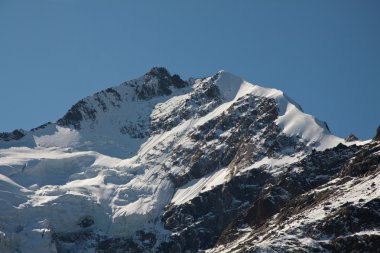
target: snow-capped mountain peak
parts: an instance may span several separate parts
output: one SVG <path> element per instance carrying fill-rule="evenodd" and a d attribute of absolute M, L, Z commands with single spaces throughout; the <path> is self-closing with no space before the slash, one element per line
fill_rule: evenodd
<path fill-rule="evenodd" d="M 95 249 L 101 253 L 119 250 L 138 252 L 192 252 L 213 247 L 232 236 L 235 228 L 241 229 L 240 221 L 249 220 L 253 228 L 290 200 L 303 192 L 296 182 L 306 189 L 312 189 L 329 181 L 343 165 L 345 173 L 351 173 L 351 163 L 345 163 L 364 147 L 371 145 L 374 153 L 359 155 L 373 161 L 378 157 L 377 146 L 369 142 L 352 141 L 348 142 L 331 134 L 326 124 L 303 112 L 299 106 L 281 91 L 252 84 L 228 72 L 220 71 L 212 76 L 184 81 L 177 75 L 172 75 L 164 68 L 155 67 L 141 77 L 101 91 L 79 101 L 57 122 L 49 123 L 28 131 L 18 131 L 0 134 L 0 199 L 4 204 L 0 211 L 0 251 L 45 252 L 90 252 Z M 260 210 L 274 204 L 270 211 Z M 368 202 L 378 193 L 374 192 Z M 246 211 L 248 216 L 240 217 Z"/>

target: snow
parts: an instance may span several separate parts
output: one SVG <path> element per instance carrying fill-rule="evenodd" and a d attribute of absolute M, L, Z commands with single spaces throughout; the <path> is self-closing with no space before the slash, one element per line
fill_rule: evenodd
<path fill-rule="evenodd" d="M 285 165 L 289 165 L 297 162 L 301 160 L 306 155 L 302 154 L 301 155 L 297 155 L 289 156 L 285 155 L 279 158 L 274 158 L 264 157 L 259 161 L 256 162 L 240 171 L 237 175 L 239 175 L 253 169 L 258 169 L 264 167 L 265 167 L 265 171 L 266 171 L 273 175 L 278 175 L 283 172 L 283 168 Z"/>
<path fill-rule="evenodd" d="M 276 89 L 265 88 L 244 82 L 239 91 L 237 97 L 248 94 L 252 94 L 256 96 L 275 99 L 277 103 L 279 111 L 279 117 L 276 121 L 276 124 L 282 129 L 284 133 L 290 136 L 300 136 L 302 139 L 307 140 L 307 145 L 316 145 L 318 150 L 322 150 L 333 147 L 339 144 L 346 142 L 341 138 L 339 138 L 331 134 L 323 123 L 312 116 L 303 112 L 298 105 L 281 91 Z"/>
<path fill-rule="evenodd" d="M 27 199 L 26 195 L 27 197 L 28 190 L 26 189 L 22 186 L 18 184 L 8 177 L 4 176 L 5 175 L 0 174 L 0 211 L 3 210 L 8 210 L 14 206 L 18 206 L 19 204 L 24 203 Z"/>
<path fill-rule="evenodd" d="M 244 80 L 234 75 L 222 70 L 216 74 L 220 76 L 219 77 L 216 82 L 218 87 L 226 101 L 229 101 L 234 100 L 238 97 L 240 96 L 239 91 L 241 88 L 241 86 L 244 82 Z"/>
<path fill-rule="evenodd" d="M 181 205 L 189 201 L 198 196 L 200 193 L 210 191 L 215 187 L 224 183 L 228 181 L 229 173 L 228 168 L 225 168 L 209 174 L 199 179 L 195 179 L 191 181 L 177 190 L 171 201 L 175 205 Z"/>
<path fill-rule="evenodd" d="M 341 185 L 338 182 L 337 186 L 332 186 L 336 188 L 334 194 L 330 197 L 311 209 L 306 210 L 292 218 L 285 224 L 284 228 L 280 230 L 286 233 L 291 233 L 288 231 L 293 231 L 301 226 L 299 217 L 302 217 L 302 226 L 306 226 L 308 224 L 315 224 L 325 218 L 329 214 L 323 209 L 328 201 L 329 205 L 329 208 L 338 210 L 345 204 L 349 201 L 354 205 L 361 206 L 376 198 L 380 197 L 380 188 L 376 187 L 376 188 L 371 187 L 372 184 L 379 182 L 380 178 L 380 173 L 375 176 L 369 176 L 362 179 L 358 184 L 355 180 L 351 180 Z M 327 184 L 331 186 L 323 186 L 315 191 L 322 191 L 328 187 L 332 191 L 331 185 L 332 181 Z M 361 233 L 365 233 L 364 231 Z"/>
<path fill-rule="evenodd" d="M 55 126 L 56 130 L 57 131 L 50 135 L 49 134 L 45 135 L 43 135 L 39 137 L 35 135 L 33 136 L 36 144 L 39 147 L 72 147 L 78 145 L 80 137 L 80 134 L 75 130 L 58 126 Z"/>

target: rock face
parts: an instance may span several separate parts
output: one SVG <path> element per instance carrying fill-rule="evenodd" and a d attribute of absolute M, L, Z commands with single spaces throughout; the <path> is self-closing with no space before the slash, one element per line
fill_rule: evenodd
<path fill-rule="evenodd" d="M 353 134 L 351 134 L 349 135 L 345 138 L 346 143 L 347 142 L 357 141 L 360 139 Z"/>
<path fill-rule="evenodd" d="M 377 129 L 375 137 L 374 136 L 373 140 L 378 141 L 380 141 L 380 125 Z"/>
<path fill-rule="evenodd" d="M 371 143 L 360 147 L 354 146 L 348 147 L 343 145 L 325 151 L 312 153 L 298 163 L 294 165 L 296 169 L 289 168 L 287 173 L 280 177 L 276 185 L 271 185 L 268 191 L 263 192 L 263 196 L 256 201 L 224 231 L 218 242 L 219 245 L 228 245 L 228 250 L 223 248 L 226 252 L 233 251 L 240 252 L 271 249 L 276 251 L 287 250 L 293 251 L 320 252 L 330 251 L 335 252 L 350 252 L 356 250 L 367 252 L 376 252 L 380 237 L 379 230 L 379 191 L 376 184 L 380 176 L 379 154 L 367 153 L 368 149 L 378 149 L 380 145 Z M 360 166 L 363 160 L 375 164 L 375 170 L 370 165 L 364 168 Z M 224 246 L 214 248 L 211 252 L 219 252 Z M 354 172 L 351 176 L 347 171 L 355 167 Z M 265 202 L 265 198 L 271 200 Z M 360 172 L 355 170 L 360 168 Z M 264 216 L 259 214 L 264 212 Z"/>
<path fill-rule="evenodd" d="M 81 252 L 272 252 L 347 252 L 356 251 L 377 252 L 380 239 L 380 188 L 380 145 L 376 136 L 372 142 L 360 142 L 352 136 L 344 140 L 331 134 L 326 123 L 304 113 L 295 102 L 278 90 L 259 87 L 223 71 L 209 77 L 184 81 L 177 75 L 172 75 L 164 68 L 155 67 L 141 77 L 104 90 L 79 101 L 57 122 L 48 123 L 28 131 L 17 131 L 0 135 L 0 252 L 7 252 Z"/>
<path fill-rule="evenodd" d="M 0 133 L 0 140 L 4 141 L 8 141 L 21 139 L 25 135 L 23 130 L 19 129 L 21 130 L 14 130 L 13 132 L 9 133 L 6 132 Z"/>

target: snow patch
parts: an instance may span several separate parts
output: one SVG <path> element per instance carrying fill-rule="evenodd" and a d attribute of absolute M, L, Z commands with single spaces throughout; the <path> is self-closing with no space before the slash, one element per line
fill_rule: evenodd
<path fill-rule="evenodd" d="M 185 203 L 189 201 L 198 196 L 200 193 L 209 191 L 219 185 L 223 184 L 229 180 L 229 172 L 228 168 L 225 168 L 209 174 L 199 179 L 195 179 L 191 181 L 185 185 L 179 188 L 174 195 L 171 201 L 174 205 L 180 205 Z"/>

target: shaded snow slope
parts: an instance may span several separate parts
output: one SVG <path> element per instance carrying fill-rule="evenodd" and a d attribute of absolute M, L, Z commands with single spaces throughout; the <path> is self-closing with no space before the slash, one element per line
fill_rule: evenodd
<path fill-rule="evenodd" d="M 139 230 L 155 234 L 156 242 L 150 246 L 155 249 L 172 233 L 164 225 L 161 218 L 168 205 L 180 206 L 189 203 L 198 196 L 221 186 L 237 176 L 244 175 L 259 168 L 272 177 L 283 173 L 282 165 L 295 163 L 314 149 L 321 150 L 333 147 L 346 141 L 331 134 L 324 123 L 302 112 L 299 106 L 280 91 L 251 84 L 229 73 L 222 71 L 213 76 L 186 82 L 162 68 L 155 68 L 139 78 L 105 90 L 83 99 L 76 104 L 59 120 L 19 134 L 8 135 L 0 140 L 0 200 L 5 204 L 0 210 L 0 249 L 4 251 L 15 249 L 28 253 L 31 248 L 40 252 L 64 252 L 72 247 L 86 251 L 97 247 L 94 242 L 105 238 L 134 237 Z M 87 234 L 73 244 L 66 236 Z M 351 141 L 350 145 L 361 143 Z"/>

